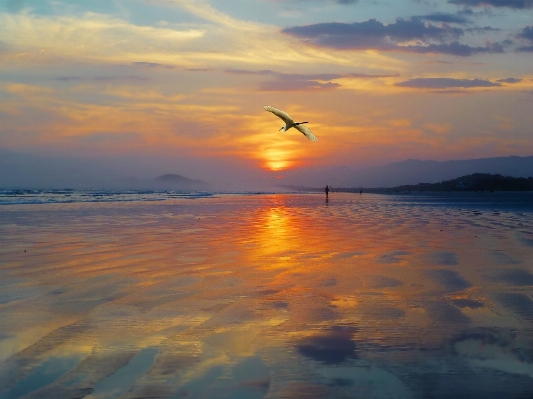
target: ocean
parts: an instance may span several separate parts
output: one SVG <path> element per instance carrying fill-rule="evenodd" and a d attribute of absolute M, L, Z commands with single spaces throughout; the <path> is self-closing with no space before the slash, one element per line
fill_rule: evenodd
<path fill-rule="evenodd" d="M 56 189 L 43 190 L 31 189 L 0 189 L 0 205 L 33 204 L 68 203 L 93 202 L 118 202 L 141 201 L 161 201 L 182 198 L 199 198 L 212 196 L 216 193 L 210 192 L 191 192 L 169 191 L 135 190 L 90 190 Z"/>
<path fill-rule="evenodd" d="M 449 193 L 371 194 L 330 193 L 328 200 L 322 193 L 190 193 L 143 191 L 0 190 L 0 399 L 23 398 L 519 398 L 531 398 L 533 391 L 533 193 Z"/>

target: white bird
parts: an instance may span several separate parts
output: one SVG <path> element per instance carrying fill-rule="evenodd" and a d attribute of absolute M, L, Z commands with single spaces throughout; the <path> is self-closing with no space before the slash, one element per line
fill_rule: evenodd
<path fill-rule="evenodd" d="M 285 132 L 289 129 L 293 127 L 302 133 L 310 140 L 314 142 L 318 141 L 317 137 L 310 131 L 310 129 L 303 125 L 309 122 L 296 122 L 285 112 L 274 107 L 270 106 L 264 106 L 264 109 L 271 112 L 277 116 L 285 122 L 285 126 L 282 126 L 279 130 Z"/>

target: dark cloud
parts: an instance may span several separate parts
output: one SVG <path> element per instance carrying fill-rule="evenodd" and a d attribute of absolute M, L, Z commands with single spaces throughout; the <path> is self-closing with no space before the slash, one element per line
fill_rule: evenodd
<path fill-rule="evenodd" d="M 522 81 L 522 79 L 516 78 L 503 78 L 505 79 L 501 79 L 497 80 L 497 82 L 502 83 L 507 83 L 511 84 L 518 83 Z M 505 256 L 505 254 L 498 254 L 500 253 L 494 255 L 501 256 Z"/>
<path fill-rule="evenodd" d="M 505 39 L 500 42 L 496 42 L 492 43 L 486 39 L 485 44 L 488 52 L 497 53 L 503 53 L 505 48 L 509 48 L 509 47 L 514 45 L 515 43 L 513 40 L 509 39 Z"/>
<path fill-rule="evenodd" d="M 486 46 L 487 52 L 492 53 L 503 53 L 504 51 L 504 45 L 498 42 L 491 43 L 493 42 L 486 41 Z"/>
<path fill-rule="evenodd" d="M 443 78 L 416 78 L 403 82 L 397 83 L 396 86 L 404 87 L 419 88 L 444 89 L 453 88 L 462 88 L 485 87 L 492 87 L 501 86 L 501 84 L 481 79 L 465 79 Z"/>
<path fill-rule="evenodd" d="M 470 17 L 489 16 L 493 16 L 494 14 L 493 10 L 490 8 L 485 7 L 479 11 L 476 11 L 476 12 L 469 8 L 465 8 L 457 12 L 458 15 L 465 15 Z"/>
<path fill-rule="evenodd" d="M 517 9 L 524 9 L 533 7 L 533 0 L 448 0 L 448 3 L 460 5 L 471 6 L 484 6 L 503 7 L 507 7 Z"/>
<path fill-rule="evenodd" d="M 421 16 L 413 17 L 434 22 L 455 23 L 460 24 L 465 24 L 470 22 L 470 20 L 463 16 L 458 14 L 454 14 L 437 12 L 430 14 Z"/>
<path fill-rule="evenodd" d="M 451 26 L 445 22 L 440 26 L 435 26 L 428 23 L 424 23 L 420 17 L 414 17 L 409 20 L 397 19 L 395 23 L 386 25 L 374 19 L 363 22 L 350 24 L 342 23 L 325 23 L 287 28 L 283 30 L 284 33 L 300 38 L 309 43 L 319 46 L 340 49 L 373 49 L 385 51 L 398 51 L 423 54 L 448 54 L 458 56 L 469 56 L 479 53 L 503 53 L 503 44 L 486 42 L 485 46 L 474 47 L 460 43 L 456 39 L 464 35 L 465 30 Z M 416 41 L 416 44 L 401 44 Z"/>
<path fill-rule="evenodd" d="M 445 25 L 439 27 L 425 23 L 420 19 L 414 18 L 409 20 L 397 19 L 395 23 L 386 25 L 374 19 L 362 22 L 357 22 L 352 24 L 342 23 L 324 23 L 286 28 L 283 32 L 290 35 L 301 38 L 317 45 L 342 49 L 369 49 L 373 48 L 384 49 L 393 49 L 398 47 L 396 43 L 418 40 L 425 42 L 435 40 L 440 42 L 460 37 L 464 34 L 463 30 Z"/>
<path fill-rule="evenodd" d="M 520 39 L 525 39 L 533 42 L 533 26 L 527 26 L 522 29 L 522 30 L 516 37 Z"/>
<path fill-rule="evenodd" d="M 498 32 L 502 30 L 502 29 L 490 27 L 491 26 L 487 26 L 483 27 L 478 27 L 468 28 L 464 29 L 464 31 L 469 33 L 476 34 L 485 34 L 491 32 Z"/>
<path fill-rule="evenodd" d="M 356 352 L 356 344 L 352 340 L 350 331 L 334 330 L 333 331 L 304 338 L 296 346 L 297 350 L 304 356 L 308 357 L 320 362 L 327 364 L 338 364 L 357 357 Z"/>
<path fill-rule="evenodd" d="M 436 53 L 447 54 L 464 57 L 471 56 L 478 53 L 503 53 L 503 46 L 498 43 L 493 43 L 487 42 L 485 47 L 474 47 L 462 44 L 456 41 L 445 44 L 432 44 L 425 46 L 404 46 L 398 48 L 407 52 L 411 52 L 424 54 L 429 53 L 438 54 Z"/>
<path fill-rule="evenodd" d="M 466 15 L 473 16 L 475 15 L 474 11 L 468 8 L 466 8 L 457 12 L 460 15 Z"/>

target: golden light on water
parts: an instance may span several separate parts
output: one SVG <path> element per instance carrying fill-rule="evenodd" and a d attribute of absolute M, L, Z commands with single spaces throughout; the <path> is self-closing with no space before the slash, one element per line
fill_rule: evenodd
<path fill-rule="evenodd" d="M 258 238 L 261 243 L 261 250 L 260 257 L 269 256 L 279 252 L 288 251 L 291 247 L 294 237 L 297 237 L 298 230 L 288 215 L 283 203 L 280 201 L 279 206 L 275 206 L 270 208 L 264 209 L 264 212 L 259 216 L 262 223 L 262 227 L 258 229 Z"/>
<path fill-rule="evenodd" d="M 282 195 L 279 195 L 270 197 L 273 203 L 256 213 L 254 219 L 256 220 L 254 240 L 259 244 L 249 252 L 247 263 L 256 263 L 260 264 L 262 268 L 270 270 L 283 269 L 287 268 L 296 269 L 300 267 L 300 263 L 292 258 L 291 252 L 301 249 L 304 242 L 304 233 L 301 228 L 299 218 L 293 216 L 286 206 L 286 198 Z"/>
<path fill-rule="evenodd" d="M 285 239 L 289 231 L 290 227 L 289 217 L 287 216 L 286 211 L 283 207 L 273 207 L 266 210 L 265 221 L 265 227 L 266 231 L 270 233 L 272 239 L 276 240 L 276 242 L 280 241 Z M 279 246 L 279 243 L 275 244 Z"/>

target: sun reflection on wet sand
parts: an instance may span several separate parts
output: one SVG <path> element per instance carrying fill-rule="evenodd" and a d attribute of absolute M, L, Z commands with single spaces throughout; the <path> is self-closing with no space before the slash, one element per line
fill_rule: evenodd
<path fill-rule="evenodd" d="M 467 396 L 519 398 L 533 390 L 533 256 L 531 210 L 475 209 L 474 205 L 455 206 L 403 200 L 396 197 L 334 193 L 326 205 L 322 194 L 237 196 L 145 203 L 28 205 L 1 207 L 0 258 L 0 399 L 20 397 L 159 398 L 193 397 L 218 398 L 371 397 L 437 398 Z"/>

